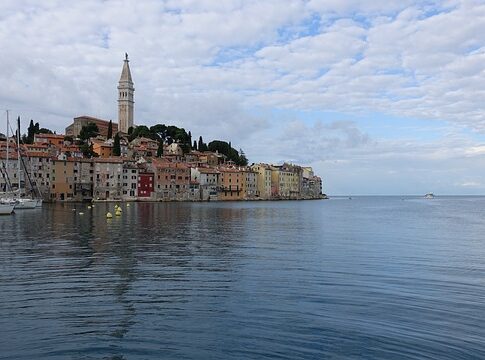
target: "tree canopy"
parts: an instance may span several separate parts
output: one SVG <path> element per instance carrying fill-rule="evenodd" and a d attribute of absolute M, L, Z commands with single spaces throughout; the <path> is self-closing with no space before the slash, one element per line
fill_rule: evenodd
<path fill-rule="evenodd" d="M 31 144 L 34 142 L 34 138 L 35 134 L 53 134 L 53 133 L 50 129 L 44 128 L 40 128 L 40 126 L 38 122 L 37 121 L 34 125 L 34 121 L 31 118 L 29 125 L 27 129 L 27 134 L 22 135 L 22 142 L 26 144 Z"/>
<path fill-rule="evenodd" d="M 239 152 L 235 149 L 231 147 L 231 143 L 219 140 L 214 140 L 208 144 L 208 151 L 218 152 L 227 156 L 228 159 L 233 161 L 237 165 L 246 166 L 249 162 L 241 148 Z"/>
<path fill-rule="evenodd" d="M 97 125 L 93 122 L 91 122 L 86 125 L 82 127 L 79 136 L 80 139 L 84 141 L 88 140 L 90 138 L 95 137 L 100 134 L 99 133 L 99 129 Z"/>
<path fill-rule="evenodd" d="M 120 156 L 121 154 L 120 136 L 119 135 L 117 132 L 114 137 L 113 146 L 113 155 L 116 156 Z"/>

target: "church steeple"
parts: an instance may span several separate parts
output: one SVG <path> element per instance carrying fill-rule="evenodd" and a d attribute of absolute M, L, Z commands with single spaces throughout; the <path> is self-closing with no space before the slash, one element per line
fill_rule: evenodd
<path fill-rule="evenodd" d="M 132 78 L 130 69 L 129 65 L 128 54 L 125 53 L 125 58 L 119 82 L 118 89 L 119 96 L 118 99 L 118 127 L 121 132 L 127 133 L 129 128 L 133 126 L 134 122 L 134 90 Z"/>

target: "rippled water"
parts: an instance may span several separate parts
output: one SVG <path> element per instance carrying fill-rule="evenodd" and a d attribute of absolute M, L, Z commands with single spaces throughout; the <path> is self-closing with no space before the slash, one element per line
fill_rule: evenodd
<path fill-rule="evenodd" d="M 13 216 L 0 217 L 0 359 L 268 359 L 462 359 L 485 358 L 485 198 L 438 198 L 432 199 L 362 198 L 299 202 L 133 204 L 119 218 L 105 219 L 104 214 L 114 204 L 98 204 L 91 211 L 84 205 L 45 205 L 44 209 L 19 212 Z"/>

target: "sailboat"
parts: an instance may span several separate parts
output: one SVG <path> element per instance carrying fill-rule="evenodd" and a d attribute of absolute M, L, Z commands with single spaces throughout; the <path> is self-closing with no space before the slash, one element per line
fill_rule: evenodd
<path fill-rule="evenodd" d="M 7 138 L 6 147 L 6 165 L 2 161 L 2 167 L 0 170 L 0 172 L 5 181 L 5 191 L 9 189 L 11 193 L 11 185 L 8 176 L 8 170 L 7 172 L 9 161 L 9 141 L 8 124 L 9 126 L 8 117 L 9 114 L 7 109 L 6 113 L 7 121 L 7 135 L 6 140 Z M 4 192 L 0 198 L 0 215 L 8 215 L 13 213 L 16 202 L 11 198 L 7 196 L 7 192 Z"/>
<path fill-rule="evenodd" d="M 15 205 L 15 202 L 7 202 L 3 200 L 0 203 L 0 215 L 9 215 L 13 213 Z"/>
<path fill-rule="evenodd" d="M 18 185 L 19 197 L 17 200 L 17 204 L 15 205 L 15 209 L 35 209 L 37 206 L 37 200 L 30 198 L 21 198 L 21 166 L 20 143 L 20 116 L 17 120 L 18 129 L 17 136 L 17 163 Z"/>

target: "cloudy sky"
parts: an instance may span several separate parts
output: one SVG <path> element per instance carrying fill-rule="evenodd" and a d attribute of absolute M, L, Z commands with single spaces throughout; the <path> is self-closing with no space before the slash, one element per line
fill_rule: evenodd
<path fill-rule="evenodd" d="M 151 125 L 161 123 L 181 126 L 206 140 L 223 139 L 244 150 L 251 162 L 275 162 L 289 161 L 312 166 L 324 180 L 324 191 L 330 194 L 421 194 L 432 191 L 438 194 L 485 194 L 485 1 L 293 0 L 156 0 L 55 1 L 1 0 L 0 8 L 0 109 L 11 109 L 12 116 L 20 115 L 25 126 L 31 118 L 60 133 L 76 116 L 87 115 L 117 120 L 117 86 L 125 51 L 129 54 L 135 89 L 135 123 Z"/>

